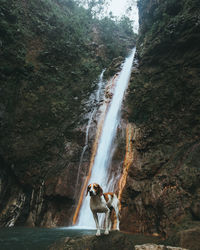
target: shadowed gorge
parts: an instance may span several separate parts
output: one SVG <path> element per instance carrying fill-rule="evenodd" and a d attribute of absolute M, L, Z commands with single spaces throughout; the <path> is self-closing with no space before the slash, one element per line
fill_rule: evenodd
<path fill-rule="evenodd" d="M 116 20 L 111 14 L 104 16 L 104 5 L 107 1 L 57 0 L 33 0 L 29 1 L 1 0 L 0 9 L 0 125 L 0 227 L 26 226 L 31 227 L 49 227 L 70 226 L 76 223 L 87 184 L 90 178 L 100 140 L 104 120 L 113 96 L 113 90 L 128 55 L 136 45 L 136 51 L 130 81 L 122 102 L 121 114 L 111 146 L 109 168 L 104 173 L 110 181 L 116 180 L 111 191 L 116 192 L 121 202 L 120 230 L 131 234 L 111 232 L 110 236 L 97 238 L 90 236 L 81 237 L 85 234 L 80 230 L 80 238 L 66 239 L 56 245 L 60 249 L 94 249 L 101 249 L 104 244 L 109 250 L 118 246 L 133 250 L 136 244 L 151 242 L 194 250 L 200 249 L 200 86 L 200 4 L 199 0 L 137 0 L 139 15 L 139 31 L 138 36 L 133 32 L 130 19 L 125 16 Z M 135 0 L 129 0 L 129 12 L 134 8 Z M 88 2 L 88 9 L 83 6 Z"/>

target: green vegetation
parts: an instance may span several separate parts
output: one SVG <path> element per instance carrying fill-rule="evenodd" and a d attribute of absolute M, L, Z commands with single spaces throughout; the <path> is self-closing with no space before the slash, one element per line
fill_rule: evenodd
<path fill-rule="evenodd" d="M 136 40 L 137 35 L 133 33 L 132 25 L 130 19 L 124 16 L 118 21 L 116 21 L 107 17 L 103 18 L 99 23 L 100 36 L 102 41 L 106 46 L 106 53 L 110 60 L 119 56 L 125 56 L 127 52 L 124 48 L 132 48 Z"/>

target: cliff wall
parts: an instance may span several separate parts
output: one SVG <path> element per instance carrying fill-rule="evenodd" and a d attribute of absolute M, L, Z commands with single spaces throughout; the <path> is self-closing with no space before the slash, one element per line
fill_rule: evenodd
<path fill-rule="evenodd" d="M 199 83 L 200 47 L 200 36 L 199 1 L 191 0 L 176 1 L 172 0 L 163 1 L 155 0 L 138 0 L 140 29 L 137 47 L 137 56 L 138 64 L 132 75 L 127 101 L 128 119 L 132 126 L 137 128 L 137 132 L 130 140 L 134 156 L 127 175 L 126 184 L 122 193 L 122 210 L 121 229 L 129 231 L 163 235 L 164 237 L 179 238 L 177 232 L 187 229 L 195 230 L 195 228 L 200 226 L 200 127 L 199 119 L 200 115 L 200 87 Z"/>

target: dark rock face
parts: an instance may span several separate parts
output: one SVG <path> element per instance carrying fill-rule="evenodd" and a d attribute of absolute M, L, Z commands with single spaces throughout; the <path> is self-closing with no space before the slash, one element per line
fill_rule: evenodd
<path fill-rule="evenodd" d="M 182 246 L 186 247 L 190 249 L 196 250 L 200 249 L 200 228 L 198 227 L 194 227 L 196 228 L 187 229 L 189 230 L 184 230 L 179 233 L 180 239 L 180 246 Z"/>
<path fill-rule="evenodd" d="M 133 142 L 134 158 L 128 174 L 127 181 L 122 196 L 122 210 L 121 229 L 136 232 L 158 233 L 168 237 L 183 229 L 188 229 L 199 225 L 200 179 L 200 129 L 199 125 L 200 97 L 199 76 L 200 52 L 199 48 L 200 40 L 200 26 L 198 13 L 199 1 L 139 1 L 140 23 L 140 31 L 137 49 L 138 67 L 133 73 L 131 80 L 127 102 L 130 122 L 134 123 L 140 131 Z M 182 246 L 189 247 L 183 244 Z"/>
<path fill-rule="evenodd" d="M 12 172 L 8 167 L 2 158 L 1 157 L 1 161 L 0 182 L 0 200 L 1 208 L 3 208 L 2 211 L 0 219 L 0 224 L 3 226 L 13 226 L 17 220 L 21 220 L 20 216 L 22 212 L 27 213 L 25 212 L 26 206 L 28 201 L 30 201 L 30 197 L 27 189 L 27 196 L 24 191 L 21 187 L 17 179 Z"/>

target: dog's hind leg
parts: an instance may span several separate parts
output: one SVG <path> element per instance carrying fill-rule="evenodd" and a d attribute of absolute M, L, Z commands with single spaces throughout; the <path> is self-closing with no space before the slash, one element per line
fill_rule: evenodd
<path fill-rule="evenodd" d="M 110 209 L 108 221 L 108 226 L 110 232 L 112 228 L 112 222 L 111 217 L 113 209 L 113 207 L 110 207 Z"/>
<path fill-rule="evenodd" d="M 118 198 L 114 196 L 114 199 L 112 205 L 115 211 L 117 219 L 116 227 L 116 230 L 120 231 L 118 230 L 120 230 L 119 227 L 120 220 L 119 205 L 119 200 L 117 199 Z"/>
<path fill-rule="evenodd" d="M 106 217 L 105 224 L 105 230 L 104 234 L 108 235 L 109 233 L 109 221 L 110 217 L 109 219 L 110 215 L 110 210 L 109 207 L 105 213 Z"/>
<path fill-rule="evenodd" d="M 118 205 L 115 209 L 115 211 L 117 219 L 116 230 L 120 231 L 119 230 L 119 224 L 120 220 L 119 219 L 120 215 L 119 214 L 119 208 Z"/>
<path fill-rule="evenodd" d="M 108 228 L 110 232 L 112 228 L 112 224 L 111 215 L 109 215 L 108 224 Z"/>
<path fill-rule="evenodd" d="M 96 227 L 97 229 L 96 236 L 100 236 L 101 232 L 100 234 L 100 229 L 99 224 L 98 217 L 97 213 L 93 212 L 93 216 L 95 221 Z"/>

